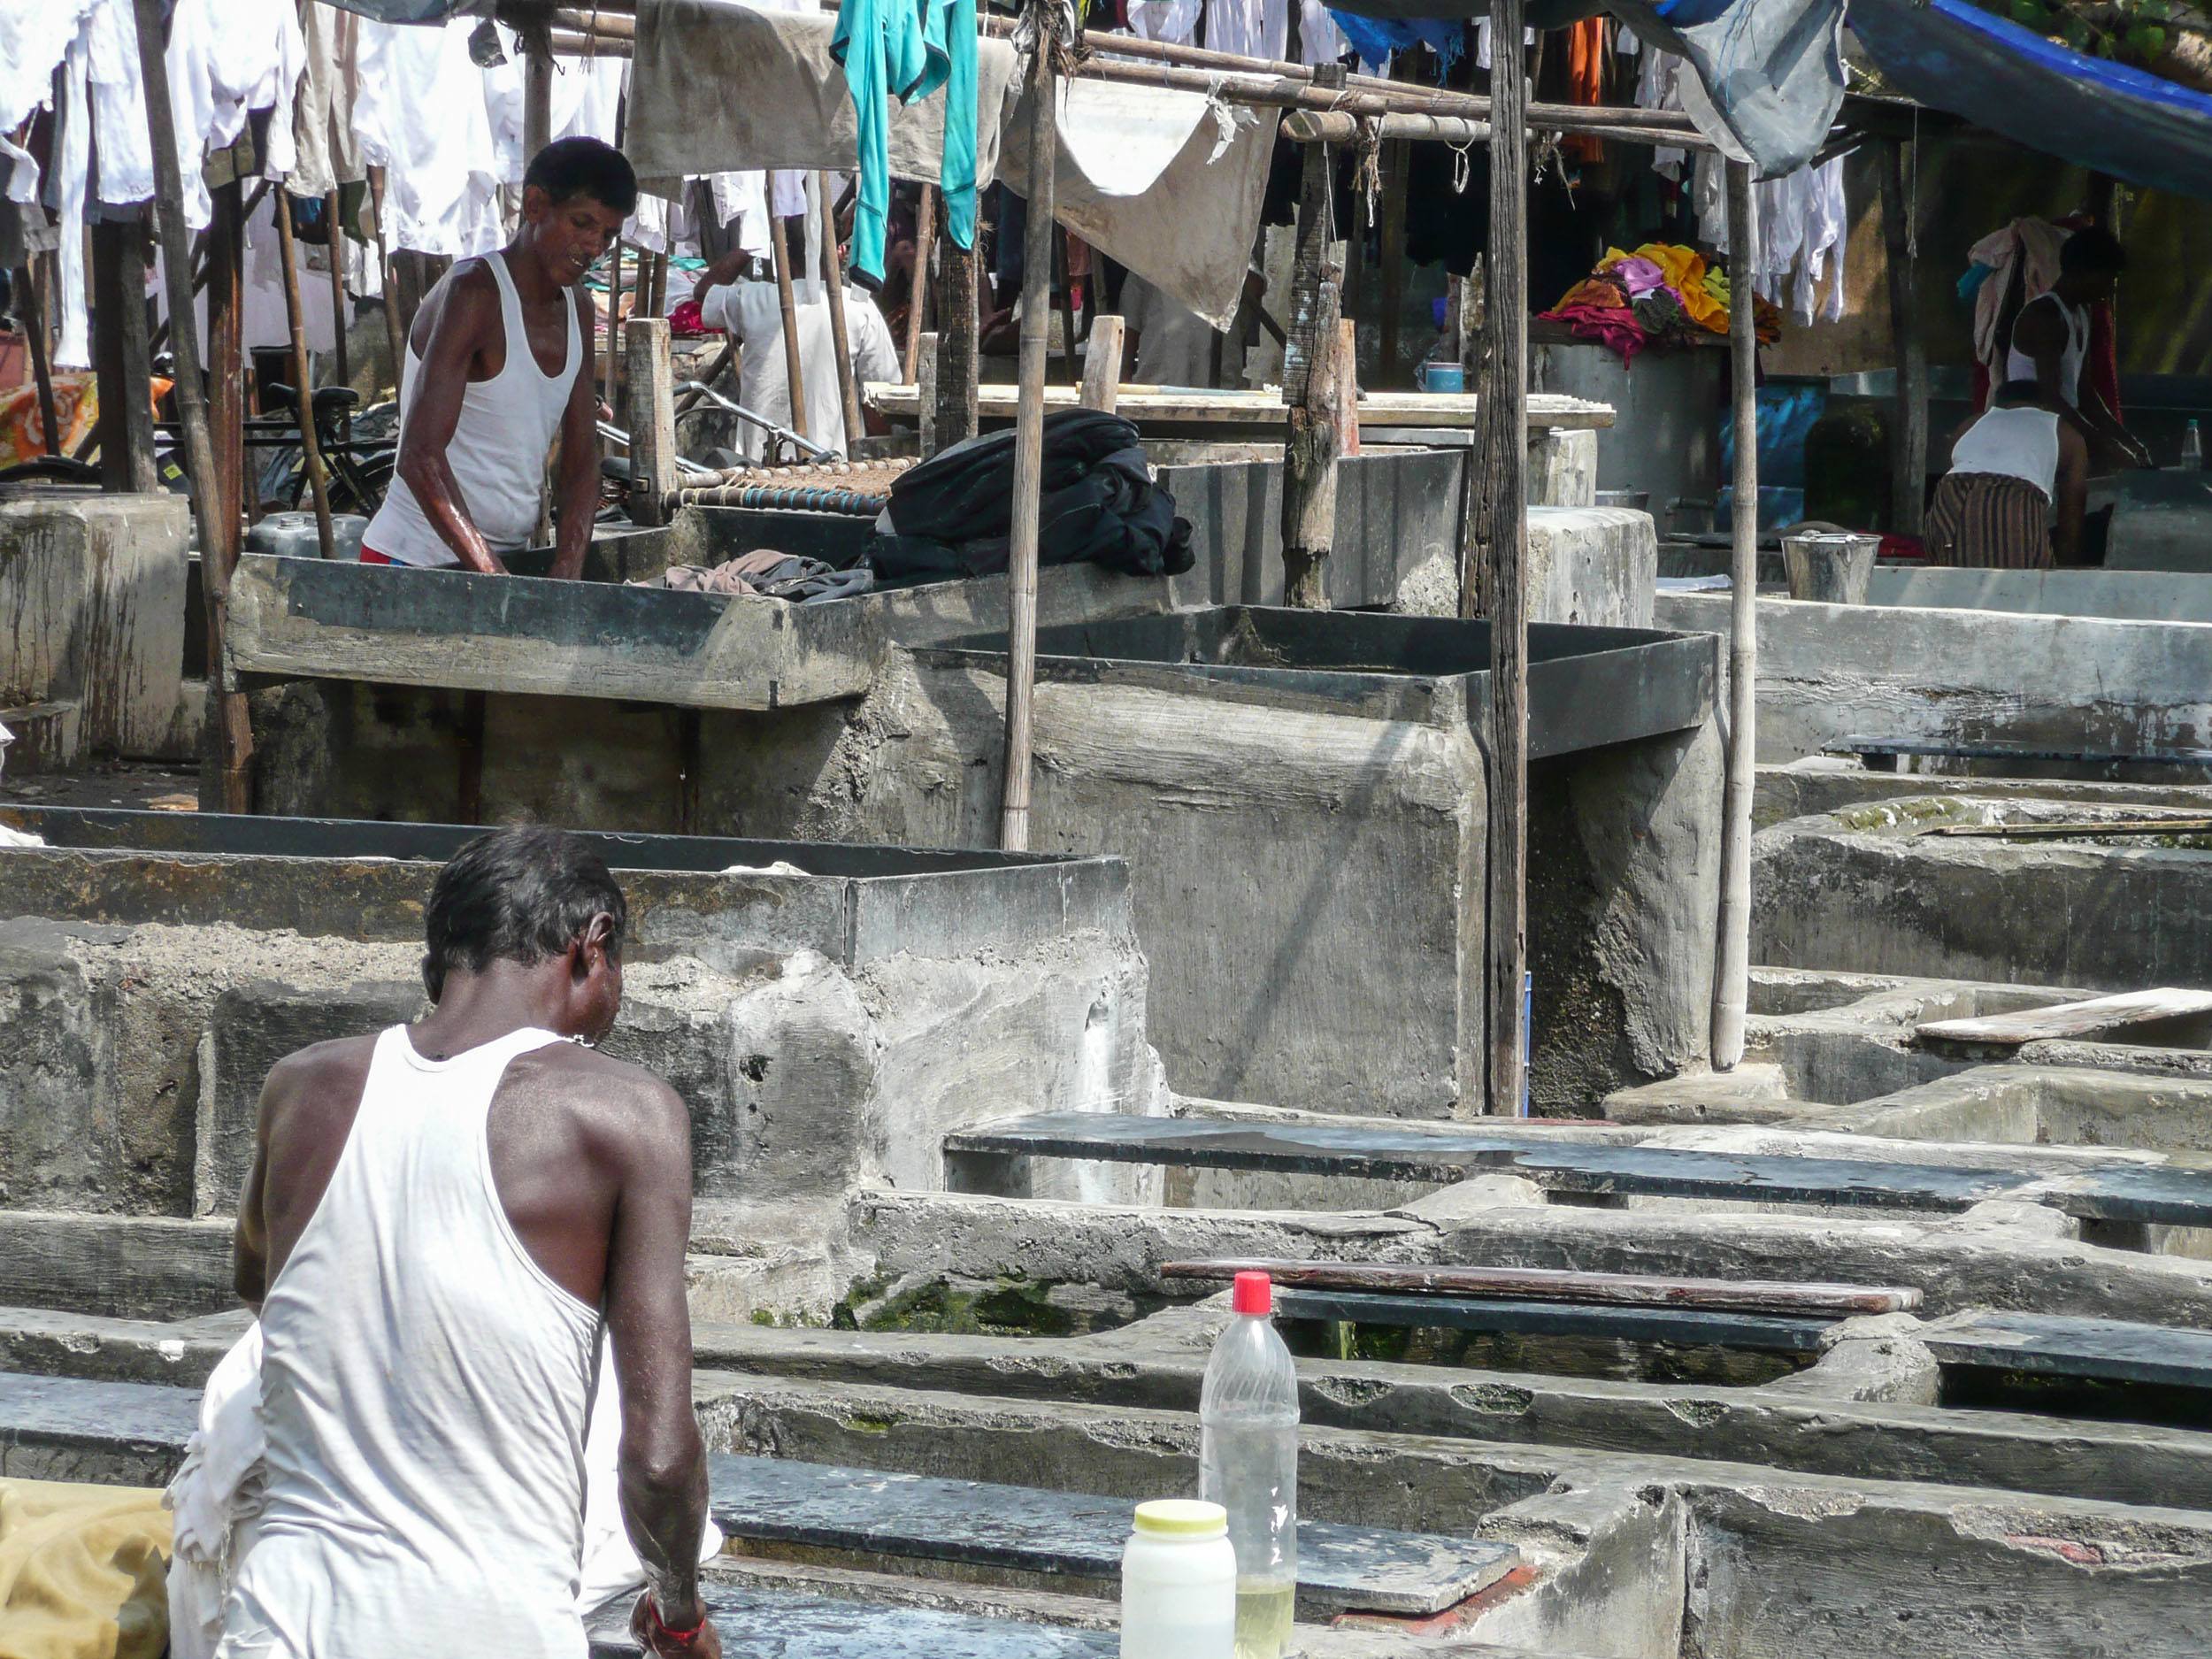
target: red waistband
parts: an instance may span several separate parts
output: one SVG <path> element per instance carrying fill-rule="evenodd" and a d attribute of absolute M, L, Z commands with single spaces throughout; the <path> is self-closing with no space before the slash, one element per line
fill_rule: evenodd
<path fill-rule="evenodd" d="M 358 562 L 367 565 L 396 565 L 400 563 L 364 545 L 359 551 Z"/>

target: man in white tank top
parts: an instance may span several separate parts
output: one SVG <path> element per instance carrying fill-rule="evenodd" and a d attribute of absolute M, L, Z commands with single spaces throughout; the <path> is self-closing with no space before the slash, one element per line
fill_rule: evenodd
<path fill-rule="evenodd" d="M 555 495 L 557 532 L 551 575 L 578 577 L 590 538 L 600 488 L 595 329 L 582 320 L 580 283 L 635 208 L 634 173 L 620 152 L 594 138 L 572 137 L 548 145 L 526 171 L 520 226 L 513 241 L 498 252 L 457 263 L 425 298 L 411 326 L 400 375 L 400 442 L 394 482 L 363 537 L 362 562 L 506 573 L 501 556 L 528 545 L 537 530 L 547 453 L 557 432 L 561 452 Z"/>
<path fill-rule="evenodd" d="M 1989 411 L 1966 423 L 1952 439 L 1950 469 L 1939 484 L 1924 526 L 1929 559 L 1935 565 L 1988 568 L 2043 569 L 2076 561 L 2086 499 L 2088 446 L 2031 379 L 2010 380 L 1997 389 Z"/>
<path fill-rule="evenodd" d="M 603 1323 L 620 1388 L 618 1494 L 624 1524 L 647 1573 L 631 1626 L 649 1654 L 718 1656 L 720 1644 L 698 1594 L 696 1556 L 707 1502 L 704 1454 L 691 1401 L 691 1336 L 683 1282 L 692 1197 L 689 1113 L 666 1083 L 595 1051 L 619 1010 L 626 904 L 604 864 L 585 842 L 557 830 L 516 828 L 478 838 L 440 872 L 426 910 L 425 983 L 435 1009 L 416 1025 L 313 1046 L 277 1063 L 261 1094 L 257 1152 L 236 1223 L 236 1286 L 262 1321 L 265 1495 L 236 1569 L 216 1659 L 585 1658 L 588 1643 L 575 1602 L 584 1539 L 584 1440 Z"/>
<path fill-rule="evenodd" d="M 2042 402 L 2054 410 L 2089 444 L 2093 457 L 2137 467 L 2153 465 L 2147 451 L 2108 408 L 2088 371 L 2087 359 L 2093 308 L 2112 299 L 2127 260 L 2124 248 L 2109 232 L 2093 227 L 2075 232 L 2060 249 L 2060 276 L 2051 289 L 2024 304 L 2014 322 L 2008 355 L 2007 379 L 2035 381 Z"/>

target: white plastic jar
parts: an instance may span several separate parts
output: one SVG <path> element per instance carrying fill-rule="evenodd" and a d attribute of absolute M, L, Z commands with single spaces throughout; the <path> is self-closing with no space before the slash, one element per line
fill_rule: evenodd
<path fill-rule="evenodd" d="M 1190 1500 L 1157 1500 L 1139 1505 L 1123 1557 L 1120 1659 L 1233 1659 L 1236 1614 L 1236 1559 L 1227 1535 L 1227 1515 L 1219 1504 Z"/>

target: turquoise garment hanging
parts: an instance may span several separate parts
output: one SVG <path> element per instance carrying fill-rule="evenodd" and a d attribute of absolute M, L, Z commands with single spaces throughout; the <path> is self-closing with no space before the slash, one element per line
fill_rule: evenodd
<path fill-rule="evenodd" d="M 947 93 L 941 177 L 947 228 L 961 249 L 972 248 L 976 215 L 977 24 L 974 0 L 842 0 L 831 44 L 832 57 L 844 67 L 856 112 L 858 188 L 849 267 L 853 278 L 870 288 L 880 288 L 890 186 L 888 151 L 889 98 L 910 104 L 941 88 Z"/>

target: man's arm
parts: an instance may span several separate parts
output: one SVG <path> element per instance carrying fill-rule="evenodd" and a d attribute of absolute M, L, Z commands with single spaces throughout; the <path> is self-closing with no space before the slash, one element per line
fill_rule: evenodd
<path fill-rule="evenodd" d="M 741 248 L 731 250 L 708 266 L 695 284 L 692 298 L 703 308 L 707 293 L 712 288 L 731 285 L 749 272 L 754 257 Z"/>
<path fill-rule="evenodd" d="M 582 359 L 564 412 L 560 434 L 560 457 L 555 502 L 557 526 L 555 557 L 549 573 L 556 579 L 578 579 L 595 525 L 600 494 L 600 449 L 597 426 L 598 400 L 595 330 L 580 319 L 578 331 Z"/>
<path fill-rule="evenodd" d="M 2147 448 L 2130 432 L 2105 402 L 2102 393 L 2091 380 L 2089 365 L 2085 361 L 2079 376 L 2078 402 L 2093 430 L 2101 436 L 2107 446 L 2118 451 L 2126 460 L 2138 466 L 2147 467 L 2153 465 Z"/>
<path fill-rule="evenodd" d="M 631 1132 L 618 1153 L 623 1169 L 610 1242 L 605 1292 L 607 1321 L 622 1407 L 618 1491 L 626 1529 L 645 1570 L 647 1591 L 633 1617 L 633 1631 L 652 1653 L 657 1624 L 685 1631 L 703 1620 L 695 1565 L 708 1501 L 704 1453 L 693 1405 L 691 1382 L 692 1340 L 684 1285 L 692 1199 L 689 1118 L 680 1098 L 663 1083 L 644 1082 Z M 711 1658 L 719 1649 L 710 1634 L 687 1651 Z"/>
<path fill-rule="evenodd" d="M 2060 456 L 2055 483 L 2055 523 L 2053 538 L 2055 561 L 2061 565 L 2075 565 L 2079 559 L 2089 468 L 2088 447 L 2079 434 L 2062 424 L 2059 429 Z"/>
<path fill-rule="evenodd" d="M 503 575 L 504 568 L 469 516 L 449 464 L 447 451 L 457 427 L 472 363 L 489 339 L 504 337 L 497 287 L 488 268 L 480 264 L 449 282 L 421 360 L 396 461 L 396 472 L 405 480 L 428 522 L 468 570 Z"/>

